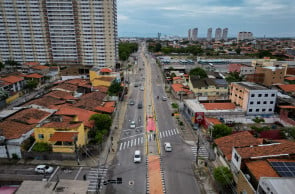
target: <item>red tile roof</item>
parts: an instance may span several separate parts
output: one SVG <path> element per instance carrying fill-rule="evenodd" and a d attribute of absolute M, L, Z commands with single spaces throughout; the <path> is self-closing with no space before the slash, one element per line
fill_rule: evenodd
<path fill-rule="evenodd" d="M 294 81 L 295 80 L 295 76 L 293 77 L 285 77 L 284 79 L 291 81 Z"/>
<path fill-rule="evenodd" d="M 34 69 L 40 70 L 49 69 L 49 67 L 44 65 L 38 65 L 36 66 L 31 67 Z"/>
<path fill-rule="evenodd" d="M 22 65 L 31 66 L 35 66 L 41 64 L 38 62 L 26 62 Z"/>
<path fill-rule="evenodd" d="M 173 77 L 173 80 L 183 79 L 181 77 Z"/>
<path fill-rule="evenodd" d="M 207 117 L 205 118 L 208 123 L 212 123 L 213 125 L 218 124 L 222 124 L 219 119 L 215 118 L 209 118 Z"/>
<path fill-rule="evenodd" d="M 266 160 L 257 160 L 259 161 L 255 161 L 247 162 L 245 163 L 251 174 L 255 177 L 256 181 L 259 181 L 260 177 L 279 177 L 279 175 L 277 173 Z"/>
<path fill-rule="evenodd" d="M 25 80 L 23 78 L 16 76 L 7 76 L 9 77 L 0 78 L 0 80 L 13 84 L 14 83 L 15 83 Z"/>
<path fill-rule="evenodd" d="M 49 140 L 49 141 L 54 142 L 58 141 L 69 142 L 73 142 L 75 138 L 76 135 L 77 137 L 78 133 L 79 132 L 55 132 L 51 137 Z"/>
<path fill-rule="evenodd" d="M 57 99 L 71 100 L 75 100 L 76 99 L 70 92 L 55 90 L 53 91 L 52 91 L 45 95 L 46 96 L 50 96 Z"/>
<path fill-rule="evenodd" d="M 272 144 L 266 144 L 259 146 L 248 147 L 240 148 L 236 148 L 236 150 L 243 159 L 249 158 L 253 158 L 272 157 L 282 155 L 286 155 L 295 154 L 295 142 L 289 141 L 284 141 L 284 142 Z"/>
<path fill-rule="evenodd" d="M 192 92 L 190 90 L 186 88 L 183 84 L 172 84 L 171 86 L 174 91 L 177 92 L 183 92 L 187 93 Z"/>
<path fill-rule="evenodd" d="M 76 85 L 66 83 L 62 83 L 52 88 L 52 90 L 66 90 L 72 92 L 78 91 L 77 90 L 78 86 Z"/>
<path fill-rule="evenodd" d="M 43 77 L 45 77 L 39 74 L 35 73 L 34 74 L 24 75 L 24 77 L 31 78 L 35 78 L 39 79 Z"/>
<path fill-rule="evenodd" d="M 74 79 L 66 80 L 65 83 L 66 83 L 79 86 L 83 86 L 88 84 L 91 82 L 89 80 L 81 79 L 78 78 Z"/>
<path fill-rule="evenodd" d="M 43 127 L 48 128 L 66 129 L 77 129 L 80 125 L 81 127 L 82 122 L 78 122 L 65 120 L 66 121 L 58 122 L 52 122 L 44 124 Z"/>
<path fill-rule="evenodd" d="M 255 138 L 252 134 L 247 131 L 242 131 L 244 132 L 241 132 L 230 135 L 223 137 L 218 138 L 214 140 L 215 143 L 223 153 L 229 162 L 231 160 L 232 148 L 235 147 L 243 147 L 253 145 L 258 145 L 260 144 L 259 140 Z"/>
<path fill-rule="evenodd" d="M 95 107 L 100 106 L 102 105 L 103 101 L 106 96 L 106 94 L 101 92 L 93 92 L 84 95 L 80 97 L 79 101 L 75 104 L 73 106 L 93 111 L 95 110 Z"/>
<path fill-rule="evenodd" d="M 115 109 L 115 107 L 110 107 L 98 106 L 94 109 L 100 112 L 109 113 L 113 113 Z"/>
<path fill-rule="evenodd" d="M 295 106 L 287 105 L 283 106 L 279 106 L 280 108 L 285 109 L 295 109 Z"/>
<path fill-rule="evenodd" d="M 25 105 L 31 105 L 33 104 L 49 108 L 53 107 L 55 105 L 63 104 L 67 101 L 63 100 L 61 100 L 54 98 L 50 96 L 44 96 L 44 97 L 36 99 L 33 100 L 28 102 L 29 103 L 25 103 Z"/>
<path fill-rule="evenodd" d="M 99 71 L 104 73 L 109 72 L 109 73 L 112 72 L 112 69 L 108 68 L 103 68 Z"/>
<path fill-rule="evenodd" d="M 89 121 L 89 118 L 94 114 L 98 114 L 95 112 L 91 111 L 74 107 L 67 105 L 66 105 L 62 107 L 54 114 L 61 115 L 75 115 L 77 116 L 79 121 L 83 121 L 84 125 L 90 128 L 93 127 L 93 121 Z"/>
<path fill-rule="evenodd" d="M 201 103 L 207 111 L 208 110 L 231 110 L 236 108 L 236 107 L 234 103 Z"/>
<path fill-rule="evenodd" d="M 295 92 L 295 84 L 286 84 L 282 85 L 278 85 L 283 91 L 288 92 Z"/>
<path fill-rule="evenodd" d="M 277 139 L 282 139 L 281 131 L 280 129 L 278 130 L 269 130 L 263 131 L 260 133 L 260 137 L 266 139 L 274 140 Z"/>
<path fill-rule="evenodd" d="M 51 113 L 40 110 L 39 109 L 29 108 L 30 109 L 25 109 L 20 111 L 13 115 L 8 118 L 9 120 L 13 120 L 19 122 L 29 124 L 37 124 L 43 120 L 44 119 L 48 117 Z"/>
<path fill-rule="evenodd" d="M 28 132 L 34 128 L 35 126 L 34 124 L 30 125 L 14 121 L 10 120 L 6 120 L 1 122 L 0 123 L 0 132 L 2 132 L 2 135 L 5 136 L 6 139 L 15 139 L 19 138 L 24 134 Z"/>

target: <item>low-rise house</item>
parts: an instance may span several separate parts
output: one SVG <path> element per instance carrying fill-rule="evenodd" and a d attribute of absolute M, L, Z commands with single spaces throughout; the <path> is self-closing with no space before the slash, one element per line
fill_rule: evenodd
<path fill-rule="evenodd" d="M 187 88 L 189 87 L 182 85 L 184 84 L 180 84 L 176 83 L 177 84 L 172 84 L 171 87 L 171 92 L 174 97 L 178 99 L 183 99 L 194 98 L 194 93 Z"/>
<path fill-rule="evenodd" d="M 48 66 L 42 65 L 35 65 L 37 66 L 32 66 L 29 71 L 31 73 L 37 73 L 45 76 L 46 75 L 48 74 L 50 70 Z"/>
<path fill-rule="evenodd" d="M 92 86 L 104 86 L 109 87 L 111 84 L 113 80 L 117 80 L 119 82 L 121 81 L 120 74 L 119 72 L 113 72 L 112 69 L 108 68 L 101 68 L 103 69 L 96 68 L 92 68 L 89 72 L 89 76 Z"/>
<path fill-rule="evenodd" d="M 191 76 L 188 83 L 189 88 L 194 94 L 198 99 L 203 100 L 213 100 L 224 99 L 228 99 L 228 84 L 225 80 L 221 79 L 217 79 L 205 78 L 201 79 L 197 77 Z"/>
<path fill-rule="evenodd" d="M 278 86 L 283 92 L 284 93 L 291 96 L 295 97 L 295 84 L 281 84 L 283 85 L 278 85 Z"/>
<path fill-rule="evenodd" d="M 230 71 L 228 72 L 239 72 L 240 74 L 240 76 L 251 74 L 255 73 L 255 68 L 252 66 L 247 65 L 243 64 L 229 64 L 228 70 Z"/>
<path fill-rule="evenodd" d="M 16 76 L 13 75 L 9 76 L 0 78 L 0 82 L 3 82 L 4 84 L 5 85 L 1 87 L 6 91 L 10 93 L 12 92 L 16 92 L 20 91 L 24 88 L 25 84 L 25 82 L 24 78 L 23 78 L 19 76 Z"/>
<path fill-rule="evenodd" d="M 99 92 L 91 92 L 93 93 L 89 93 L 85 94 L 79 98 L 79 100 L 72 106 L 76 107 L 92 111 L 95 111 L 96 107 L 101 106 L 105 100 L 107 95 L 107 94 Z"/>
<path fill-rule="evenodd" d="M 29 109 L 24 109 L 17 112 L 11 116 L 10 116 L 0 123 L 0 136 L 4 136 L 4 140 L 0 148 L 0 158 L 6 158 L 9 156 L 10 159 L 14 153 L 17 157 L 22 158 L 21 149 L 21 144 L 32 135 L 34 127 L 39 125 L 55 111 L 53 110 L 45 109 L 41 109 L 27 108 Z"/>
<path fill-rule="evenodd" d="M 107 114 L 113 114 L 115 110 L 116 102 L 114 101 L 110 101 L 112 102 L 103 102 L 103 104 L 99 106 L 96 107 L 95 110 L 100 113 Z"/>

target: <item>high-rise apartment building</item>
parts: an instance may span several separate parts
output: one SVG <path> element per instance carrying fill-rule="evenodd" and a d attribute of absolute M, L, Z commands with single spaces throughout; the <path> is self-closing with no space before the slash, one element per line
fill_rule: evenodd
<path fill-rule="evenodd" d="M 228 39 L 228 28 L 224 28 L 222 32 L 222 40 L 227 41 Z"/>
<path fill-rule="evenodd" d="M 16 1 L 0 1 L 0 60 L 4 61 L 8 59 L 12 59 L 20 62 L 37 61 L 41 63 L 74 64 L 103 67 L 114 67 L 118 56 L 117 23 L 117 7 L 116 0 L 103 0 L 99 1 L 93 0 L 18 0 Z"/>
<path fill-rule="evenodd" d="M 191 32 L 192 38 L 191 36 L 192 41 L 197 41 L 198 33 L 198 28 L 195 28 L 191 30 Z"/>
<path fill-rule="evenodd" d="M 212 39 L 212 28 L 208 28 L 207 35 L 207 41 L 211 41 Z"/>
<path fill-rule="evenodd" d="M 190 28 L 188 31 L 188 39 L 189 41 L 192 40 L 192 30 Z"/>
<path fill-rule="evenodd" d="M 238 35 L 237 39 L 238 41 L 247 40 L 253 40 L 254 38 L 253 37 L 253 33 L 251 32 L 239 32 Z"/>
<path fill-rule="evenodd" d="M 221 40 L 222 36 L 222 32 L 221 28 L 217 28 L 215 31 L 215 41 L 217 41 Z"/>

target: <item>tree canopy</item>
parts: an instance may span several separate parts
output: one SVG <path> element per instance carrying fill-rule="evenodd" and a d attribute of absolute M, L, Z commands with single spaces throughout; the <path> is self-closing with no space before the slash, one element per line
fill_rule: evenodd
<path fill-rule="evenodd" d="M 240 76 L 240 73 L 236 71 L 232 72 L 230 72 L 225 79 L 227 79 L 225 80 L 231 83 L 232 82 L 238 82 L 243 81 L 244 77 L 245 76 Z"/>
<path fill-rule="evenodd" d="M 195 68 L 191 70 L 190 69 L 189 75 L 192 76 L 199 76 L 201 78 L 207 78 L 207 74 L 205 70 L 201 68 L 197 67 L 198 68 Z"/>
<path fill-rule="evenodd" d="M 120 60 L 124 61 L 127 60 L 132 53 L 138 50 L 138 45 L 137 43 L 121 42 L 119 44 L 119 56 Z"/>
<path fill-rule="evenodd" d="M 222 166 L 218 166 L 220 167 L 215 168 L 213 172 L 213 177 L 214 175 L 215 180 L 223 186 L 225 186 L 231 184 L 233 180 L 233 175 L 228 167 Z"/>
<path fill-rule="evenodd" d="M 26 89 L 27 87 L 30 91 L 31 90 L 37 87 L 38 83 L 36 80 L 28 80 L 26 83 Z"/>
<path fill-rule="evenodd" d="M 0 60 L 0 71 L 5 67 L 4 62 L 3 64 Z"/>
<path fill-rule="evenodd" d="M 91 130 L 89 133 L 90 137 L 91 135 L 92 137 L 96 143 L 102 143 L 104 137 L 108 135 L 109 133 L 112 122 L 112 120 L 110 116 L 106 114 L 93 114 L 89 119 L 90 121 L 94 121 L 94 130 Z M 94 139 L 93 137 L 94 135 Z"/>
<path fill-rule="evenodd" d="M 123 90 L 123 86 L 122 88 L 121 83 L 115 80 L 111 83 L 111 84 L 108 90 L 108 94 L 111 95 L 119 95 L 119 92 L 120 94 Z"/>
<path fill-rule="evenodd" d="M 217 138 L 221 137 L 226 136 L 232 133 L 232 128 L 231 128 L 224 124 L 216 124 L 215 126 L 214 124 L 212 131 L 212 135 L 214 139 Z"/>

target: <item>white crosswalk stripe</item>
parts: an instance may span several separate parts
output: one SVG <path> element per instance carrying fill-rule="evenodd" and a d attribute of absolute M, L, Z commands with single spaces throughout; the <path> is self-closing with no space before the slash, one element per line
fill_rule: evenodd
<path fill-rule="evenodd" d="M 87 175 L 87 179 L 89 182 L 88 188 L 88 192 L 99 192 L 102 188 L 103 182 L 106 176 L 107 172 L 107 168 L 103 167 L 95 168 L 91 168 Z M 98 180 L 100 180 L 100 185 L 98 184 Z"/>
<path fill-rule="evenodd" d="M 168 129 L 170 130 L 165 130 L 160 132 L 159 135 L 160 138 L 163 138 L 176 135 L 180 133 L 179 132 L 178 129 Z"/>
<path fill-rule="evenodd" d="M 205 158 L 208 159 L 208 153 L 205 147 L 201 145 L 199 151 L 199 157 Z M 192 150 L 194 158 L 196 158 L 197 154 L 197 148 L 198 147 L 194 146 L 193 145 Z"/>
<path fill-rule="evenodd" d="M 139 145 L 143 144 L 144 140 L 144 138 L 142 137 L 137 137 L 132 139 L 126 140 L 123 141 L 125 142 L 120 142 L 120 144 L 119 151 L 127 149 L 135 146 L 139 146 Z M 152 137 L 151 135 L 150 137 Z"/>

